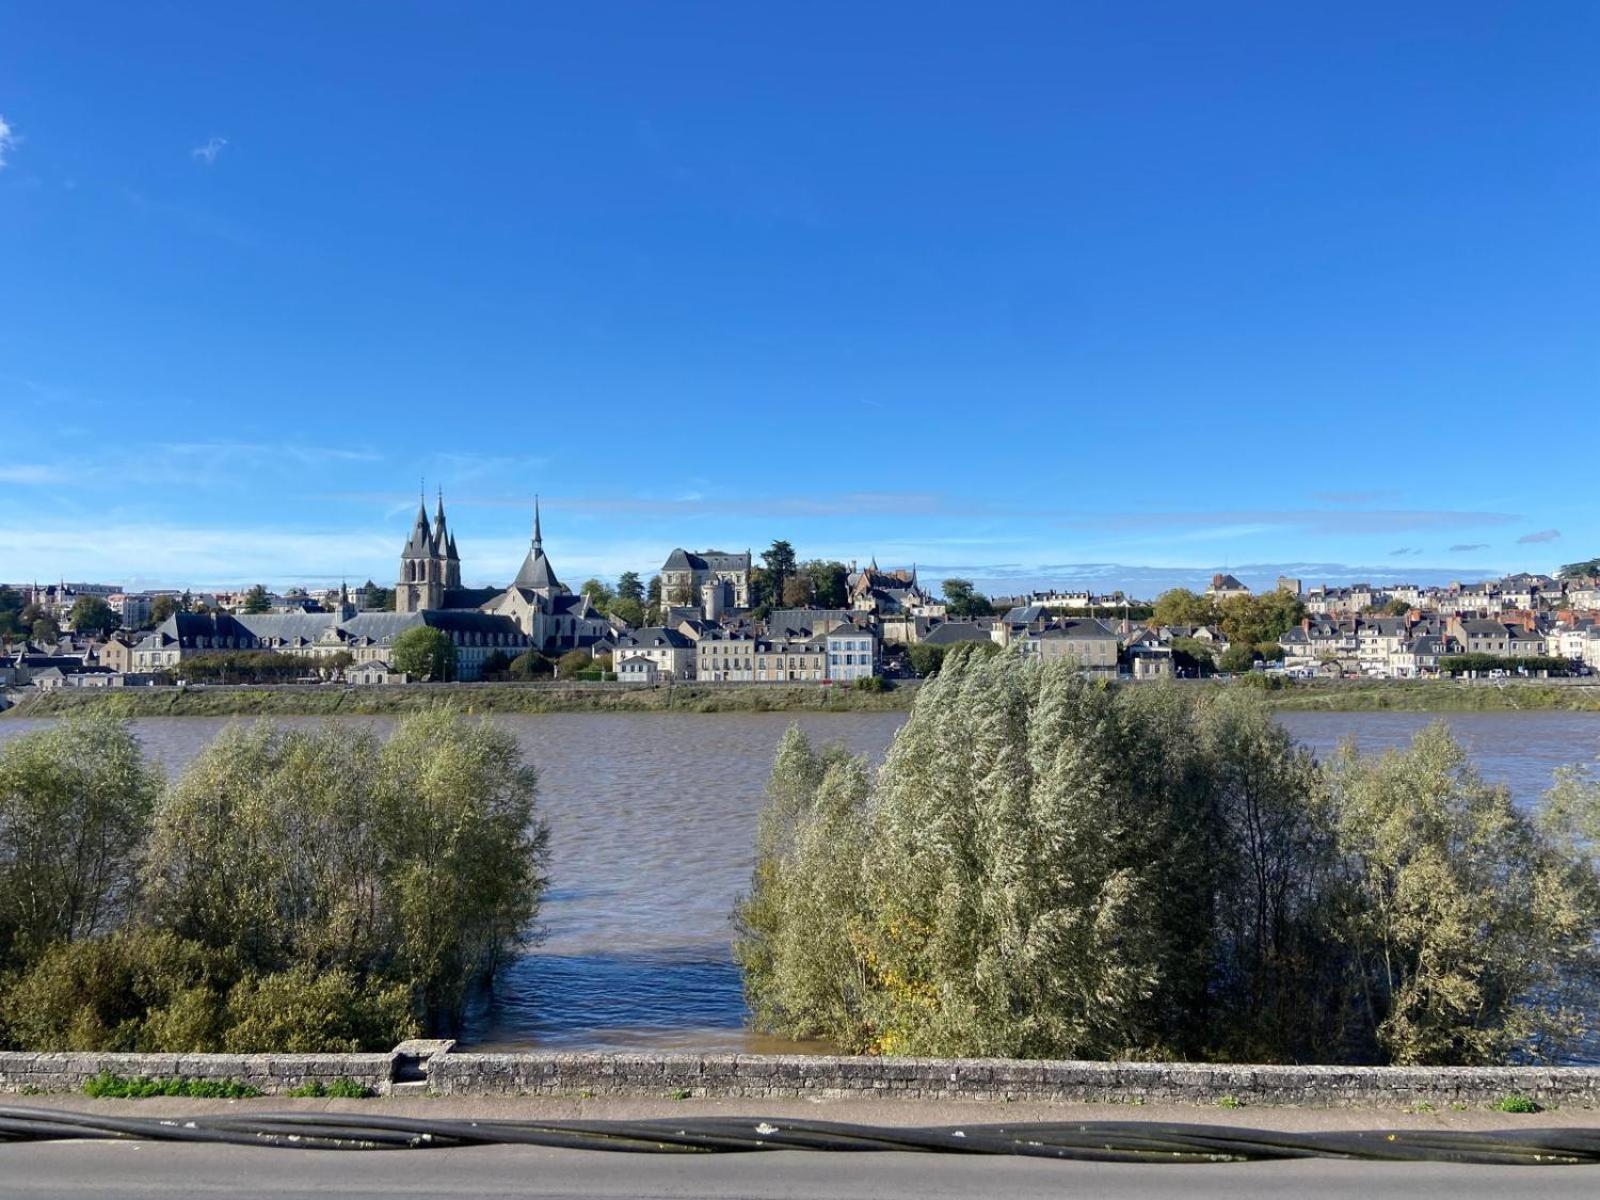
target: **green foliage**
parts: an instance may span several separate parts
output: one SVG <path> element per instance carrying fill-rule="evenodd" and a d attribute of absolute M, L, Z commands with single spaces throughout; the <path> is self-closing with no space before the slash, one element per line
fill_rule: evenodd
<path fill-rule="evenodd" d="M 189 682 L 244 683 L 259 683 L 264 684 L 289 682 L 316 671 L 317 660 L 275 651 L 228 650 L 200 653 L 181 660 L 174 670 L 175 677 Z"/>
<path fill-rule="evenodd" d="M 957 646 L 925 686 L 875 778 L 841 750 L 814 751 L 797 730 L 785 737 L 774 764 L 750 895 L 739 903 L 736 953 L 757 1025 L 792 1036 L 822 1036 L 850 1051 L 906 1054 L 1474 1064 L 1559 1055 L 1578 1033 L 1573 996 L 1593 972 L 1600 899 L 1592 853 L 1600 833 L 1600 787 L 1575 775 L 1541 827 L 1476 777 L 1442 726 L 1420 734 L 1410 749 L 1365 760 L 1346 750 L 1326 771 L 1292 741 L 1250 689 L 1117 688 L 1083 678 L 1070 668 Z"/>
<path fill-rule="evenodd" d="M 1600 557 L 1564 565 L 1558 571 L 1558 577 L 1564 580 L 1580 580 L 1600 577 Z"/>
<path fill-rule="evenodd" d="M 795 574 L 797 565 L 794 547 L 787 540 L 775 540 L 761 556 L 765 570 L 763 599 L 769 604 L 779 603 L 783 595 L 785 582 Z"/>
<path fill-rule="evenodd" d="M 1243 673 L 1251 670 L 1256 659 L 1256 655 L 1253 647 L 1236 643 L 1230 645 L 1222 654 L 1218 662 L 1219 669 L 1231 673 Z"/>
<path fill-rule="evenodd" d="M 643 605 L 646 599 L 646 591 L 639 574 L 633 571 L 625 571 L 619 576 L 616 595 L 619 600 L 630 601 Z"/>
<path fill-rule="evenodd" d="M 512 661 L 512 656 L 501 650 L 496 649 L 491 651 L 484 659 L 481 666 L 481 674 L 483 678 L 488 679 L 499 677 L 505 674 L 510 668 Z"/>
<path fill-rule="evenodd" d="M 420 1027 L 412 1010 L 409 989 L 405 983 L 363 982 L 347 969 L 326 970 L 302 962 L 281 973 L 245 977 L 229 992 L 223 1050 L 246 1053 L 269 1050 L 291 1053 L 353 1052 L 369 1047 L 387 1047 L 418 1035 Z"/>
<path fill-rule="evenodd" d="M 554 671 L 554 663 L 537 651 L 529 650 L 518 656 L 510 662 L 507 673 L 511 679 L 524 681 L 550 677 Z"/>
<path fill-rule="evenodd" d="M 393 668 L 417 679 L 440 681 L 448 680 L 454 677 L 457 653 L 456 647 L 444 631 L 425 625 L 418 625 L 406 630 L 395 638 L 391 648 L 390 663 Z"/>
<path fill-rule="evenodd" d="M 1288 629 L 1299 623 L 1305 614 L 1304 604 L 1293 593 L 1275 590 L 1260 595 L 1227 597 L 1217 606 L 1219 626 L 1230 644 L 1251 646 L 1276 642 Z"/>
<path fill-rule="evenodd" d="M 385 743 L 368 731 L 229 726 L 150 807 L 157 786 L 126 730 L 113 722 L 71 723 L 13 740 L 0 750 L 0 830 L 13 840 L 0 846 L 0 918 L 5 924 L 9 974 L 0 981 L 0 1044 L 51 1049 L 317 1052 L 387 1047 L 422 1031 L 458 1029 L 470 990 L 489 981 L 532 924 L 544 885 L 547 833 L 533 811 L 536 780 L 509 733 L 441 710 L 405 718 Z"/>
<path fill-rule="evenodd" d="M 873 675 L 855 679 L 853 686 L 855 690 L 863 692 L 883 692 L 889 690 L 889 684 L 882 676 Z"/>
<path fill-rule="evenodd" d="M 269 612 L 272 606 L 270 596 L 264 585 L 258 583 L 248 590 L 241 604 L 240 611 L 245 614 L 261 614 Z"/>
<path fill-rule="evenodd" d="M 971 581 L 958 577 L 944 580 L 942 587 L 947 613 L 951 619 L 965 619 L 993 614 L 993 607 L 989 600 L 976 591 Z"/>
<path fill-rule="evenodd" d="M 325 1084 L 320 1080 L 310 1080 L 287 1091 L 284 1095 L 294 1098 L 315 1098 L 358 1099 L 369 1098 L 374 1094 L 371 1088 L 347 1077 L 339 1077 Z"/>
<path fill-rule="evenodd" d="M 22 1048 L 94 1051 L 221 1050 L 225 1017 L 222 991 L 237 974 L 237 963 L 227 951 L 215 951 L 169 932 L 135 928 L 83 941 L 54 943 L 0 995 L 0 1013 L 4 1013 L 6 1043 Z"/>
<path fill-rule="evenodd" d="M 407 717 L 381 746 L 369 732 L 286 730 L 264 725 L 231 727 L 196 758 L 157 808 L 144 872 L 152 917 L 186 939 L 237 955 L 244 973 L 270 974 L 304 964 L 406 986 L 424 1029 L 458 1027 L 469 989 L 490 979 L 533 919 L 543 887 L 547 833 L 533 813 L 536 779 L 507 732 L 441 711 Z M 376 991 L 372 1021 L 390 1011 Z"/>
<path fill-rule="evenodd" d="M 600 580 L 596 578 L 590 578 L 581 585 L 580 592 L 589 598 L 590 602 L 598 611 L 605 613 L 609 611 L 610 606 L 615 598 L 615 594 Z"/>
<path fill-rule="evenodd" d="M 9 586 L 0 584 L 0 640 L 16 638 L 21 639 L 27 632 L 27 627 L 21 619 L 23 604 L 21 594 Z"/>
<path fill-rule="evenodd" d="M 175 1077 L 156 1078 L 119 1076 L 108 1072 L 103 1072 L 84 1084 L 84 1094 L 96 1098 L 141 1099 L 155 1097 L 173 1097 L 219 1099 L 255 1098 L 263 1095 L 259 1088 L 231 1079 L 218 1080 Z"/>
<path fill-rule="evenodd" d="M 155 596 L 151 603 L 147 624 L 151 627 L 159 626 L 175 613 L 181 610 L 181 602 L 177 596 L 169 594 L 163 594 Z"/>
<path fill-rule="evenodd" d="M 161 783 L 159 773 L 144 762 L 137 740 L 125 724 L 102 716 L 70 720 L 11 739 L 0 746 L 0 969 L 26 964 L 51 944 L 72 941 L 106 931 L 124 915 L 134 887 L 134 866 L 147 820 Z"/>
<path fill-rule="evenodd" d="M 1152 623 L 1161 626 L 1197 626 L 1214 624 L 1217 618 L 1216 607 L 1209 598 L 1198 594 L 1189 589 L 1177 588 L 1163 593 L 1157 597 L 1151 615 Z"/>
<path fill-rule="evenodd" d="M 844 608 L 848 602 L 848 581 L 849 571 L 845 564 L 832 560 L 810 560 L 800 565 L 800 570 L 810 581 L 811 603 L 820 608 Z"/>
<path fill-rule="evenodd" d="M 990 655 L 999 653 L 1000 647 L 992 641 L 934 645 L 917 643 L 907 647 L 906 654 L 907 665 L 916 674 L 925 678 L 930 678 L 938 674 L 949 653 L 960 647 L 970 647 L 970 653 Z"/>
<path fill-rule="evenodd" d="M 1543 1107 L 1529 1097 L 1522 1095 L 1508 1095 L 1497 1100 L 1491 1107 L 1493 1111 L 1515 1114 L 1531 1114 L 1541 1112 Z"/>
<path fill-rule="evenodd" d="M 395 611 L 395 594 L 394 589 L 382 588 L 369 579 L 362 589 L 362 608 L 367 611 Z"/>
<path fill-rule="evenodd" d="M 644 626 L 647 622 L 647 613 L 642 601 L 629 597 L 619 597 L 610 604 L 609 613 L 634 628 Z"/>
<path fill-rule="evenodd" d="M 945 645 L 930 645 L 922 643 L 917 643 L 907 647 L 906 654 L 907 665 L 917 676 L 932 677 L 938 673 L 942 665 L 949 647 Z"/>
<path fill-rule="evenodd" d="M 555 663 L 555 673 L 558 679 L 574 679 L 581 673 L 595 668 L 595 661 L 590 651 L 585 649 L 575 649 L 564 653 Z"/>
<path fill-rule="evenodd" d="M 1190 637 L 1174 637 L 1170 644 L 1174 654 L 1174 666 L 1188 675 L 1209 675 L 1214 671 L 1216 666 L 1213 644 Z"/>
<path fill-rule="evenodd" d="M 73 630 L 82 634 L 104 637 L 121 625 L 121 619 L 105 600 L 97 596 L 82 595 L 76 599 L 70 612 L 69 621 Z"/>
<path fill-rule="evenodd" d="M 21 610 L 20 619 L 32 641 L 42 644 L 52 643 L 60 639 L 61 633 L 59 624 L 53 615 L 37 604 L 32 604 Z"/>
<path fill-rule="evenodd" d="M 1349 745 L 1331 762 L 1327 775 L 1351 891 L 1345 945 L 1358 986 L 1351 991 L 1386 1060 L 1406 1064 L 1475 1065 L 1505 1061 L 1515 1054 L 1539 1054 L 1576 1036 L 1576 1019 L 1566 1004 L 1578 966 L 1588 960 L 1595 930 L 1595 873 L 1514 806 L 1505 787 L 1485 784 L 1442 722 L 1418 732 L 1409 749 L 1361 759 Z"/>

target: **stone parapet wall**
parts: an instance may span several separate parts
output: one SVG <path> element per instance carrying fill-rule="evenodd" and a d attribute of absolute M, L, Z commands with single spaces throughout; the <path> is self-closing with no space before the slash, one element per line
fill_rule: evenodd
<path fill-rule="evenodd" d="M 341 1079 L 351 1080 L 378 1093 L 389 1092 L 395 1073 L 396 1053 L 332 1054 L 194 1054 L 55 1052 L 0 1052 L 0 1093 L 44 1093 L 81 1091 L 86 1082 L 105 1072 L 127 1078 L 229 1080 L 252 1086 L 271 1096 L 314 1082 L 329 1084 Z"/>
<path fill-rule="evenodd" d="M 452 1053 L 435 1056 L 428 1065 L 429 1090 L 444 1095 L 682 1095 L 749 1099 L 811 1097 L 901 1097 L 911 1100 L 1010 1100 L 1212 1104 L 1229 1097 L 1249 1104 L 1333 1107 L 1486 1104 L 1510 1095 L 1526 1096 L 1545 1104 L 1600 1105 L 1600 1068 L 1373 1068 L 854 1057 L 645 1054 L 492 1054 Z"/>
<path fill-rule="evenodd" d="M 483 1054 L 454 1052 L 447 1043 L 418 1042 L 385 1054 L 231 1055 L 0 1053 L 0 1093 L 77 1091 L 99 1073 L 158 1078 L 233 1079 L 273 1096 L 314 1081 L 352 1080 L 384 1095 L 398 1088 L 448 1096 L 716 1097 L 749 1100 L 807 1097 L 930 1100 L 1105 1102 L 1163 1104 L 1214 1104 L 1228 1097 L 1244 1104 L 1326 1107 L 1484 1106 L 1508 1096 L 1525 1096 L 1545 1105 L 1600 1106 L 1600 1067 L 1382 1068 L 800 1056 L 562 1053 Z"/>

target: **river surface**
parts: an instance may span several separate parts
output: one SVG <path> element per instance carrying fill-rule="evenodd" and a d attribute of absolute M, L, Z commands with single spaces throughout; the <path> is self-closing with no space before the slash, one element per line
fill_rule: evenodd
<path fill-rule="evenodd" d="M 796 722 L 818 741 L 840 741 L 878 761 L 906 715 L 894 712 L 827 715 L 610 713 L 491 717 L 514 732 L 540 774 L 540 806 L 551 826 L 552 884 L 541 913 L 542 940 L 507 971 L 490 1006 L 475 1017 L 467 1039 L 486 1048 L 681 1049 L 759 1051 L 820 1049 L 762 1038 L 747 1031 L 738 975 L 730 957 L 730 908 L 751 877 L 755 825 L 773 752 L 785 728 Z M 1600 713 L 1534 712 L 1450 715 L 1446 718 L 1488 780 L 1505 783 L 1520 801 L 1531 802 L 1550 785 L 1555 767 L 1600 758 Z M 1434 714 L 1292 712 L 1279 718 L 1297 738 L 1323 754 L 1351 735 L 1369 753 L 1403 743 Z M 132 722 L 147 751 L 174 774 L 227 722 L 221 718 L 159 718 Z M 46 722 L 0 721 L 0 741 Z M 337 718 L 386 730 L 394 718 Z M 325 718 L 280 718 L 285 724 L 313 724 Z"/>

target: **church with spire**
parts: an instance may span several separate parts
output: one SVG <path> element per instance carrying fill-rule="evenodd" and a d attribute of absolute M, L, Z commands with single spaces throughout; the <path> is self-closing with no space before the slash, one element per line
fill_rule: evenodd
<path fill-rule="evenodd" d="M 419 507 L 410 536 L 402 553 L 400 577 L 395 590 L 395 609 L 402 614 L 447 608 L 446 597 L 449 590 L 461 588 L 460 561 L 454 538 L 447 527 L 441 488 L 434 522 L 430 525 L 423 500 L 419 499 Z"/>
<path fill-rule="evenodd" d="M 473 611 L 511 620 L 538 650 L 549 653 L 589 646 L 611 635 L 610 623 L 583 594 L 573 594 L 559 579 L 544 550 L 539 502 L 535 500 L 531 543 L 520 569 L 508 588 L 467 588 L 462 585 L 461 563 L 453 533 L 449 530 L 441 491 L 431 523 L 421 500 L 413 526 L 401 555 L 400 576 L 395 587 L 395 609 L 402 614 Z"/>

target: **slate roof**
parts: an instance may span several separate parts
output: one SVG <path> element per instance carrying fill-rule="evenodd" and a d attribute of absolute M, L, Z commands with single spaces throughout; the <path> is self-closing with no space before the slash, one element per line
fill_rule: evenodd
<path fill-rule="evenodd" d="M 693 648 L 694 642 L 676 630 L 663 627 L 644 627 L 617 638 L 618 651 L 637 648 L 660 649 L 664 648 L 687 649 Z"/>
<path fill-rule="evenodd" d="M 402 558 L 430 557 L 435 553 L 436 547 L 432 531 L 429 525 L 424 503 L 419 502 L 418 513 L 410 536 L 403 551 Z"/>
<path fill-rule="evenodd" d="M 1045 630 L 1037 636 L 1041 638 L 1060 639 L 1116 639 L 1117 635 L 1099 620 L 1091 619 L 1065 621 L 1054 627 Z"/>
<path fill-rule="evenodd" d="M 1007 611 L 1002 619 L 1006 625 L 1026 625 L 1042 620 L 1047 620 L 1050 614 L 1048 609 L 1040 605 L 1024 605 L 1014 607 Z"/>
<path fill-rule="evenodd" d="M 989 625 L 965 621 L 946 621 L 930 629 L 921 639 L 922 644 L 939 645 L 949 645 L 964 642 L 991 641 Z"/>
<path fill-rule="evenodd" d="M 669 555 L 662 568 L 662 572 L 675 571 L 748 571 L 751 565 L 751 556 L 749 552 L 735 554 L 714 550 L 692 552 L 676 547 Z"/>
<path fill-rule="evenodd" d="M 511 586 L 533 589 L 551 589 L 561 586 L 542 548 L 536 545 L 528 553 Z"/>

